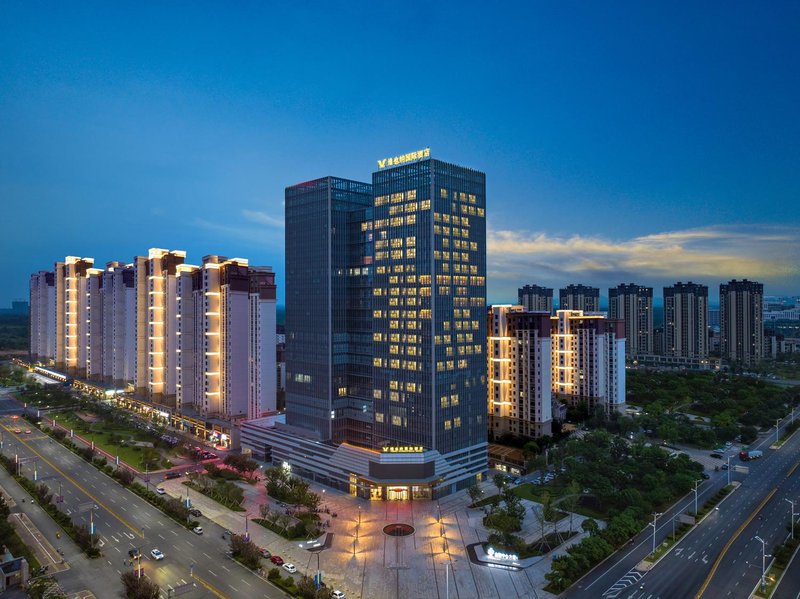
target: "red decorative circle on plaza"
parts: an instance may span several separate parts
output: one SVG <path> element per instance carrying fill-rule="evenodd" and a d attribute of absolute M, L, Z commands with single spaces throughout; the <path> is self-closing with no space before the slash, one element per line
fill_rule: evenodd
<path fill-rule="evenodd" d="M 396 523 L 387 525 L 383 529 L 384 533 L 389 536 L 402 537 L 412 535 L 415 531 L 414 527 L 407 524 L 401 523 Z"/>

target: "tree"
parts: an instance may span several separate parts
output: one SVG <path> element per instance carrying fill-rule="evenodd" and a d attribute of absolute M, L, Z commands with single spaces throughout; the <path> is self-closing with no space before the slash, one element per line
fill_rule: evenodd
<path fill-rule="evenodd" d="M 133 482 L 134 476 L 132 472 L 126 468 L 118 468 L 116 477 L 122 485 L 127 487 Z"/>
<path fill-rule="evenodd" d="M 232 535 L 231 540 L 231 548 L 233 557 L 237 559 L 247 567 L 254 570 L 257 569 L 260 563 L 260 553 L 258 547 L 253 543 L 246 539 L 244 535 Z"/>
<path fill-rule="evenodd" d="M 297 592 L 302 599 L 326 599 L 330 596 L 328 590 L 323 588 L 317 589 L 313 579 L 305 575 L 297 584 Z"/>
<path fill-rule="evenodd" d="M 497 488 L 500 493 L 507 484 L 507 480 L 504 474 L 496 474 L 493 478 L 493 482 Z"/>
<path fill-rule="evenodd" d="M 140 577 L 133 571 L 126 571 L 122 573 L 120 578 L 125 591 L 125 595 L 127 599 L 159 599 L 160 595 L 160 590 L 159 586 L 146 577 Z"/>
<path fill-rule="evenodd" d="M 484 494 L 484 493 L 480 486 L 476 483 L 468 487 L 468 493 L 471 500 L 471 506 L 473 506 L 480 501 Z"/>
<path fill-rule="evenodd" d="M 592 518 L 587 518 L 582 522 L 581 526 L 583 530 L 591 535 L 595 534 L 599 531 L 599 526 L 597 522 Z"/>
<path fill-rule="evenodd" d="M 560 502 L 560 504 L 569 514 L 570 519 L 569 530 L 573 531 L 573 525 L 574 511 L 577 507 L 577 503 L 581 493 L 581 489 L 579 484 L 573 480 L 568 486 L 566 490 L 566 494 Z"/>
<path fill-rule="evenodd" d="M 147 447 L 142 450 L 141 461 L 142 466 L 148 469 L 151 469 L 156 467 L 161 458 L 160 451 L 154 448 Z"/>

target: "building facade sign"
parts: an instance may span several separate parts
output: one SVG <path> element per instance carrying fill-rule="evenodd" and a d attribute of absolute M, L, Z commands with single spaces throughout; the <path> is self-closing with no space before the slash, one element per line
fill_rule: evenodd
<path fill-rule="evenodd" d="M 430 157 L 430 148 L 426 148 L 421 150 L 412 152 L 397 156 L 381 159 L 377 161 L 379 169 L 382 169 L 388 167 L 400 165 Z"/>
<path fill-rule="evenodd" d="M 382 449 L 383 453 L 422 453 L 425 451 L 423 446 L 384 446 Z"/>

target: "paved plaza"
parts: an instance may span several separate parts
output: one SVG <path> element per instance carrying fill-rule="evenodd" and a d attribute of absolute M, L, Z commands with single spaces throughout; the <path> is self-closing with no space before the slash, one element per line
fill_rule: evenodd
<path fill-rule="evenodd" d="M 512 571 L 474 564 L 468 558 L 466 546 L 486 540 L 489 532 L 482 525 L 483 509 L 468 509 L 469 499 L 465 490 L 439 501 L 373 502 L 352 497 L 331 489 L 312 484 L 312 489 L 323 497 L 323 505 L 338 517 L 322 513 L 323 521 L 330 519 L 329 531 L 334 533 L 331 548 L 320 553 L 320 568 L 329 587 L 344 591 L 350 599 L 445 599 L 496 599 L 553 597 L 542 590 L 552 557 L 583 537 L 579 535 L 524 570 Z M 253 542 L 295 564 L 301 573 L 314 574 L 317 566 L 317 557 L 257 524 L 251 523 L 247 527 Z M 236 533 L 245 532 L 245 513 L 234 513 L 199 493 L 190 490 L 192 502 L 205 516 Z M 259 517 L 259 506 L 267 503 L 271 509 L 279 509 L 276 501 L 267 497 L 263 481 L 255 485 L 242 484 L 246 494 L 247 518 Z M 528 543 L 542 536 L 531 509 L 534 503 L 523 500 L 526 514 L 522 536 Z M 392 523 L 407 523 L 415 528 L 414 534 L 407 537 L 392 537 L 384 534 L 383 527 Z M 180 479 L 161 483 L 170 495 L 186 497 L 186 488 Z M 493 484 L 484 482 L 486 497 L 497 492 Z M 572 527 L 578 531 L 583 518 L 576 514 Z M 569 529 L 569 517 L 559 522 L 559 530 Z M 437 520 L 441 509 L 441 523 Z"/>

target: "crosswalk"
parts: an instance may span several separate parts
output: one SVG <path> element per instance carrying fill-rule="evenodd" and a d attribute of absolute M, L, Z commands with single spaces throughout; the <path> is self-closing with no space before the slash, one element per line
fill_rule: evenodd
<path fill-rule="evenodd" d="M 627 588 L 637 583 L 643 577 L 643 573 L 635 569 L 632 569 L 606 591 L 601 595 L 610 599 L 615 599 Z"/>

